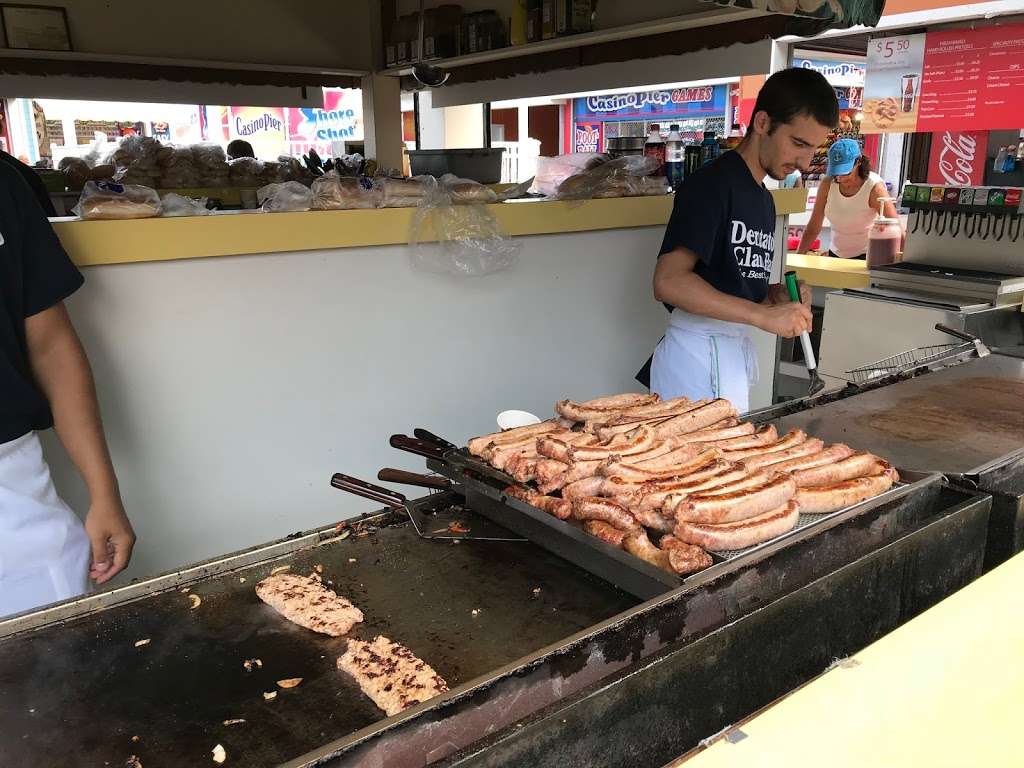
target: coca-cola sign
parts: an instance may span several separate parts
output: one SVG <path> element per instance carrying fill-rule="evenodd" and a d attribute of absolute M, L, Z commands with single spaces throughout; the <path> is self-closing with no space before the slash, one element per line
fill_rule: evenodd
<path fill-rule="evenodd" d="M 988 136 L 987 132 L 963 132 L 947 130 L 933 134 L 927 183 L 949 186 L 981 186 L 984 182 L 984 173 Z"/>

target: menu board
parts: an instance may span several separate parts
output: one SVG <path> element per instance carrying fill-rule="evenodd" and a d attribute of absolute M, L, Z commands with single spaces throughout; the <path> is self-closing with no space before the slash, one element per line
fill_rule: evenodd
<path fill-rule="evenodd" d="M 867 133 L 962 130 L 1020 129 L 1020 111 L 1012 96 L 1024 83 L 1024 23 L 967 30 L 954 30 L 915 35 L 871 39 L 869 43 L 864 115 L 862 131 Z"/>

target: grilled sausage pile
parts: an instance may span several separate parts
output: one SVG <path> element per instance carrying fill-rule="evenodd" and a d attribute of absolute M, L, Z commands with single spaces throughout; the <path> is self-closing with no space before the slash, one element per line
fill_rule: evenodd
<path fill-rule="evenodd" d="M 800 514 L 831 513 L 881 494 L 899 479 L 896 471 L 884 460 L 841 444 L 828 445 L 798 429 L 779 436 L 775 427 L 741 422 L 733 405 L 724 399 L 692 401 L 685 398 L 662 401 L 655 395 L 623 394 L 582 402 L 564 400 L 555 404 L 556 418 L 538 424 L 474 438 L 467 444 L 470 452 L 518 481 L 505 492 L 559 518 L 576 521 L 589 533 L 652 564 L 678 574 L 691 573 L 713 564 L 708 552 L 736 550 L 762 543 L 794 529 Z"/>

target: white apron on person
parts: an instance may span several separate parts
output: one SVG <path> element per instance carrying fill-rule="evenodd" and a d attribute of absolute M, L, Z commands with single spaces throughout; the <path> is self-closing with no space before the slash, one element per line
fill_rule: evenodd
<path fill-rule="evenodd" d="M 746 325 L 697 316 L 675 308 L 671 314 L 669 326 L 664 337 L 655 349 L 651 369 L 651 391 L 666 399 L 684 396 L 694 400 L 706 398 L 724 398 L 729 400 L 741 414 L 749 411 L 749 390 L 758 380 L 757 356 Z"/>
<path fill-rule="evenodd" d="M 0 617 L 24 611 L 79 595 L 87 590 L 91 547 L 82 523 L 56 493 L 37 433 L 33 432 L 0 445 Z"/>

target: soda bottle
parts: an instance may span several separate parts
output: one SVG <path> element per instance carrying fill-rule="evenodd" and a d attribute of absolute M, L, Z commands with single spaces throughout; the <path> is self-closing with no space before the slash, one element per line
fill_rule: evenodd
<path fill-rule="evenodd" d="M 653 123 L 650 127 L 649 135 L 645 143 L 643 151 L 645 156 L 653 158 L 658 164 L 658 169 L 651 175 L 665 175 L 664 165 L 666 161 L 666 145 L 660 134 L 660 126 Z"/>
<path fill-rule="evenodd" d="M 678 129 L 678 125 L 672 124 L 665 145 L 665 174 L 670 186 L 674 189 L 681 183 L 684 177 L 684 145 Z"/>

